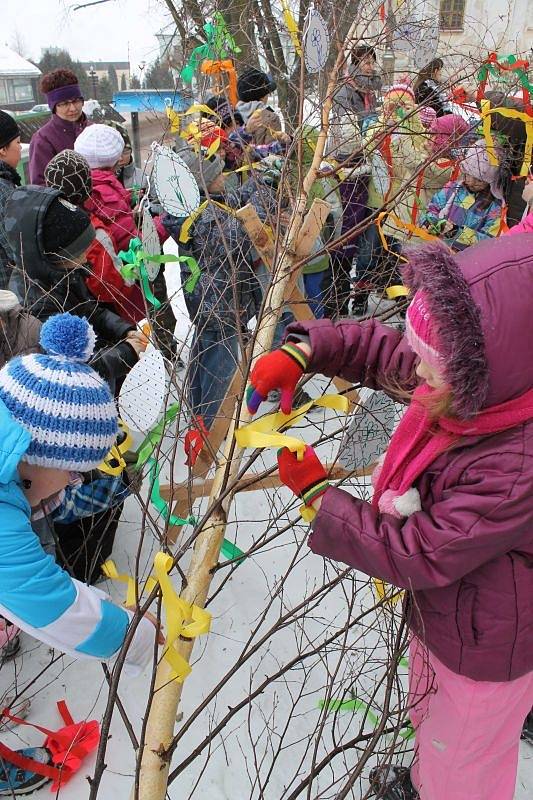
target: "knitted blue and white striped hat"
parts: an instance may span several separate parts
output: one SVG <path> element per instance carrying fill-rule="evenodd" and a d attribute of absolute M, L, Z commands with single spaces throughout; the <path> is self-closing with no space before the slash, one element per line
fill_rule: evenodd
<path fill-rule="evenodd" d="M 41 328 L 40 343 L 46 354 L 35 354 L 14 358 L 0 370 L 0 397 L 15 420 L 31 434 L 31 443 L 23 457 L 24 462 L 44 467 L 84 472 L 96 468 L 102 461 L 115 441 L 118 430 L 116 409 L 108 384 L 86 362 L 92 354 L 95 342 L 94 330 L 86 319 L 65 313 L 51 317 Z"/>

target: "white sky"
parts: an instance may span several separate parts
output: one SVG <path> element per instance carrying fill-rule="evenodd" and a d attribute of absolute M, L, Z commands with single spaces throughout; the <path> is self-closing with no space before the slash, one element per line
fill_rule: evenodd
<path fill-rule="evenodd" d="M 132 71 L 136 72 L 141 61 L 151 62 L 158 54 L 158 43 L 153 35 L 171 20 L 161 0 L 116 0 L 73 12 L 73 8 L 89 0 L 1 0 L 1 26 L 0 39 L 11 48 L 17 35 L 22 42 L 25 56 L 39 60 L 42 49 L 51 46 L 63 47 L 69 51 L 72 57 L 83 61 L 98 60 L 127 61 L 129 48 Z"/>

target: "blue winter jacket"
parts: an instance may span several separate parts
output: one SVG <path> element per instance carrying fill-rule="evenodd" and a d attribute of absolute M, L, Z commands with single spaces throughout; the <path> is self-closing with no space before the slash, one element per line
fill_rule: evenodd
<path fill-rule="evenodd" d="M 10 414 L 4 403 L 0 400 L 0 563 L 0 613 L 28 633 L 52 647 L 73 656 L 107 660 L 116 656 L 122 644 L 132 614 L 111 602 L 103 592 L 73 579 L 57 565 L 52 556 L 46 554 L 30 525 L 30 508 L 23 491 L 18 471 L 18 465 L 30 443 L 30 435 Z M 155 627 L 146 620 L 141 620 L 128 652 L 126 663 L 130 673 L 137 671 L 149 662 L 153 654 Z"/>

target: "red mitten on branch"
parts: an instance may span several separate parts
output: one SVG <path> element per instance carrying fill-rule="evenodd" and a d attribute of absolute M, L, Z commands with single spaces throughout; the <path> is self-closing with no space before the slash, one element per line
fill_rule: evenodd
<path fill-rule="evenodd" d="M 278 451 L 279 476 L 283 484 L 287 486 L 294 494 L 302 498 L 307 507 L 330 487 L 326 472 L 312 447 L 307 446 L 302 460 L 298 461 L 297 454 L 284 447 Z"/>
<path fill-rule="evenodd" d="M 281 389 L 281 411 L 287 415 L 291 412 L 294 393 L 297 383 L 307 368 L 308 357 L 300 346 L 292 343 L 286 343 L 280 348 L 259 358 L 253 368 L 250 377 L 250 384 L 247 391 L 247 404 L 248 410 L 252 415 L 256 413 L 261 403 L 266 400 L 269 392 L 276 389 Z"/>

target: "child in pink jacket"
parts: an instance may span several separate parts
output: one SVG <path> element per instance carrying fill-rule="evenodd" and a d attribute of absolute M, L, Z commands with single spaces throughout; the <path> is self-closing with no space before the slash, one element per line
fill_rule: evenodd
<path fill-rule="evenodd" d="M 137 237 L 139 233 L 131 203 L 131 192 L 120 183 L 115 171 L 124 148 L 124 141 L 119 131 L 108 125 L 98 124 L 87 127 L 77 138 L 74 145 L 75 151 L 85 157 L 91 167 L 91 171 L 93 187 L 91 197 L 85 204 L 86 210 L 100 218 L 105 225 L 110 228 L 113 239 L 119 250 L 128 250 L 131 239 Z M 163 226 L 156 221 L 161 242 L 165 241 L 168 235 Z"/>
<path fill-rule="evenodd" d="M 282 389 L 282 410 L 289 411 L 296 383 L 306 370 L 392 392 L 400 387 L 412 393 L 411 402 L 391 440 L 383 463 L 374 476 L 374 498 L 370 504 L 331 484 L 317 454 L 309 446 L 302 460 L 285 448 L 278 455 L 280 480 L 317 512 L 308 544 L 315 553 L 342 562 L 405 590 L 404 614 L 411 630 L 409 711 L 416 733 L 416 754 L 411 770 L 388 764 L 373 769 L 370 778 L 373 790 L 383 800 L 513 800 L 521 728 L 533 702 L 533 363 L 529 352 L 533 335 L 533 233 L 482 242 L 454 255 L 438 242 L 410 251 L 404 279 L 414 295 L 407 313 L 405 335 L 373 319 L 365 322 L 323 320 L 290 324 L 284 346 L 258 359 L 251 373 L 248 407 L 253 414 L 272 388 Z"/>
<path fill-rule="evenodd" d="M 119 131 L 109 125 L 95 124 L 85 129 L 76 139 L 74 147 L 75 151 L 85 157 L 91 167 L 92 187 L 91 197 L 85 202 L 84 207 L 91 215 L 98 218 L 109 232 L 118 252 L 128 250 L 132 239 L 140 236 L 131 202 L 130 191 L 123 186 L 115 173 L 116 168 L 124 149 L 124 141 Z M 161 304 L 154 312 L 152 330 L 164 355 L 171 360 L 176 356 L 176 342 L 174 335 L 176 320 L 169 300 L 163 271 L 161 270 L 153 283 L 152 291 Z M 161 245 L 170 236 L 156 216 L 154 222 L 158 232 Z"/>

